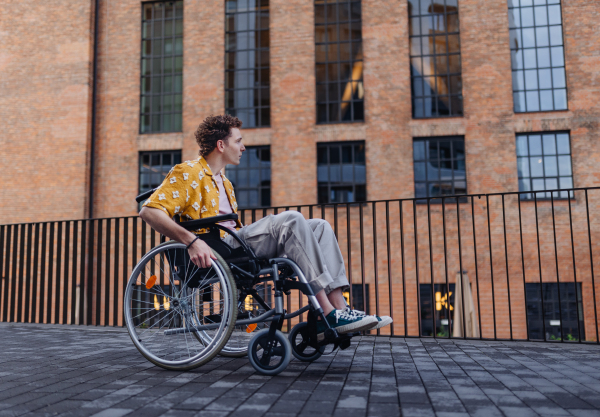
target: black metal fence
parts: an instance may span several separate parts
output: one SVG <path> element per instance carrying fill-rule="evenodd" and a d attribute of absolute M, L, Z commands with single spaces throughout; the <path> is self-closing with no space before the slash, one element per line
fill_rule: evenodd
<path fill-rule="evenodd" d="M 597 209 L 600 198 L 600 187 L 567 190 L 518 193 L 503 193 L 347 203 L 249 209 L 240 210 L 241 221 L 245 224 L 285 210 L 298 210 L 307 218 L 322 218 L 329 222 L 336 233 L 345 261 L 350 286 L 344 294 L 352 306 L 372 314 L 393 316 L 392 326 L 378 330 L 378 334 L 412 337 L 455 337 L 500 340 L 531 340 L 591 342 L 598 343 L 598 292 L 595 275 L 600 247 L 600 216 Z M 123 326 L 123 294 L 130 272 L 143 254 L 160 242 L 162 237 L 137 217 L 111 218 L 0 225 L 1 321 L 9 322 L 63 323 L 110 326 Z M 287 309 L 307 303 L 299 293 L 287 296 Z M 296 322 L 302 317 L 287 322 L 288 328 Z"/>

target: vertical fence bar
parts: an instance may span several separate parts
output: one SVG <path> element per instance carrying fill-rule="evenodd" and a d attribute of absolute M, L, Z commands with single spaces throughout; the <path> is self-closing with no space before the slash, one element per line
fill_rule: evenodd
<path fill-rule="evenodd" d="M 77 317 L 77 324 L 81 325 L 84 324 L 84 312 L 85 298 L 86 278 L 85 274 L 86 268 L 86 254 L 85 250 L 86 246 L 86 234 L 87 230 L 86 229 L 87 223 L 84 219 L 81 223 L 80 254 L 79 259 L 80 257 L 79 274 L 79 284 L 78 291 L 79 303 Z"/>
<path fill-rule="evenodd" d="M 462 312 L 463 332 L 463 339 L 467 339 L 466 338 L 467 329 L 466 331 L 465 309 L 466 300 L 465 297 L 465 287 L 463 278 L 463 274 L 462 251 L 461 230 L 460 223 L 460 213 L 459 198 L 456 198 L 457 220 L 457 233 L 458 239 L 459 261 L 459 266 L 460 270 L 459 274 L 459 278 L 461 281 L 461 289 L 463 304 Z"/>
<path fill-rule="evenodd" d="M 54 292 L 54 245 L 55 241 L 54 236 L 55 230 L 57 225 L 55 221 L 49 224 L 50 228 L 50 242 L 48 242 L 50 246 L 48 256 L 48 286 L 46 290 L 46 323 L 52 323 L 52 295 Z M 58 277 L 58 271 L 57 274 Z"/>
<path fill-rule="evenodd" d="M 593 295 L 594 315 L 595 321 L 596 339 L 596 343 L 600 345 L 600 339 L 598 333 L 598 319 L 596 303 L 595 283 L 593 261 L 593 255 L 591 235 L 591 231 L 589 213 L 588 192 L 586 188 L 585 192 L 586 210 L 589 243 L 590 261 L 591 272 L 592 284 Z"/>
<path fill-rule="evenodd" d="M 42 226 L 41 249 L 41 256 L 40 279 L 40 287 L 39 292 L 40 296 L 39 311 L 39 323 L 44 323 L 44 319 L 45 303 L 46 299 L 45 294 L 45 288 L 46 266 L 46 255 L 47 233 L 47 229 L 48 223 L 43 223 Z"/>
<path fill-rule="evenodd" d="M 421 338 L 421 322 L 420 299 L 419 274 L 419 265 L 418 246 L 417 217 L 416 204 L 416 200 L 413 200 L 413 208 L 414 228 L 415 250 L 415 257 L 416 269 L 415 267 L 416 275 L 416 284 L 417 302 L 418 324 L 418 334 Z"/>
<path fill-rule="evenodd" d="M 435 309 L 434 292 L 434 277 L 433 254 L 433 250 L 431 228 L 431 218 L 430 205 L 431 199 L 427 199 L 427 210 L 428 232 L 429 256 L 430 260 L 431 298 L 431 304 L 432 312 L 431 310 L 432 318 L 432 337 L 436 337 Z M 444 199 L 442 196 L 442 202 Z"/>
<path fill-rule="evenodd" d="M 477 255 L 476 232 L 475 216 L 474 205 L 474 197 L 471 197 L 472 218 L 473 236 L 474 256 L 474 260 L 476 283 L 477 292 L 478 314 L 479 334 L 480 339 L 482 339 L 481 310 L 480 303 L 480 292 L 478 280 L 478 268 Z"/>
<path fill-rule="evenodd" d="M 88 245 L 86 257 L 87 263 L 87 269 L 86 284 L 85 288 L 86 292 L 86 296 L 85 319 L 84 324 L 89 325 L 93 325 L 93 318 L 94 282 L 94 277 L 93 273 L 94 269 L 94 245 L 95 225 L 96 221 L 90 219 L 89 224 L 89 232 Z"/>
<path fill-rule="evenodd" d="M 77 291 L 78 271 L 77 267 L 78 255 L 78 251 L 79 225 L 79 221 L 73 221 L 73 239 L 72 262 L 72 273 L 70 293 L 71 302 L 71 306 L 69 312 L 69 320 L 70 324 L 76 324 L 77 298 Z"/>
<path fill-rule="evenodd" d="M 400 232 L 401 248 L 401 263 L 402 275 L 403 297 L 404 321 L 404 334 L 405 338 L 408 334 L 407 327 L 408 320 L 407 318 L 406 291 L 405 266 L 404 238 L 403 221 L 403 202 L 401 199 L 399 202 Z"/>
<path fill-rule="evenodd" d="M 9 226 L 0 225 L 0 289 L 2 289 L 2 285 L 7 286 L 7 281 L 5 276 L 3 273 L 6 255 L 5 254 L 5 247 L 8 249 L 8 245 L 4 245 L 5 229 Z M 3 298 L 3 302 L 6 303 L 7 299 Z M 4 317 L 1 317 L 1 320 L 4 320 Z"/>
<path fill-rule="evenodd" d="M 376 315 L 380 317 L 379 306 L 379 295 L 378 272 L 378 258 L 377 237 L 376 224 L 377 226 L 376 209 L 376 204 L 375 202 L 372 203 L 373 235 L 373 239 L 374 261 L 374 270 L 375 288 L 376 310 Z M 380 335 L 380 329 L 377 329 L 377 335 Z"/>
<path fill-rule="evenodd" d="M 554 200 L 553 196 L 554 192 L 551 192 L 551 201 L 552 217 L 553 231 L 554 247 L 554 251 L 556 267 L 557 285 L 559 308 L 560 331 L 561 337 L 561 343 L 565 342 L 564 341 L 563 328 L 562 311 L 562 307 L 560 291 L 560 279 L 558 259 L 557 248 L 556 236 L 555 217 Z"/>
<path fill-rule="evenodd" d="M 111 242 L 112 235 L 111 230 L 112 220 L 107 218 L 106 223 L 106 231 L 105 254 L 105 268 L 104 291 L 104 300 L 103 304 L 104 312 L 104 326 L 109 326 L 110 322 L 110 299 L 111 277 L 111 270 L 110 266 L 111 258 L 110 254 Z"/>
<path fill-rule="evenodd" d="M 493 275 L 493 264 L 492 243 L 491 226 L 490 217 L 490 213 L 489 196 L 486 195 L 487 222 L 488 226 L 488 239 L 489 243 L 490 265 L 491 281 L 492 299 L 493 311 L 494 333 L 494 340 L 497 339 L 496 319 L 495 310 L 494 282 Z"/>
<path fill-rule="evenodd" d="M 445 307 L 448 318 L 448 338 L 452 338 L 452 334 L 450 324 L 452 320 L 450 310 L 450 296 L 448 276 L 447 248 L 446 222 L 445 221 L 445 200 L 446 199 L 442 198 L 442 217 L 443 235 L 444 257 L 445 276 L 446 290 L 446 295 L 447 301 Z M 456 285 L 455 287 L 455 293 L 456 291 Z"/>
<path fill-rule="evenodd" d="M 569 222 L 570 226 L 570 233 L 572 250 L 573 268 L 576 300 L 577 329 L 578 327 L 578 343 L 582 343 L 581 333 L 581 329 L 579 309 L 579 302 L 578 304 L 579 296 L 578 287 L 577 283 L 576 262 L 574 243 L 573 228 L 572 214 L 571 201 L 571 191 L 568 191 Z M 573 199 L 575 196 L 573 190 Z M 583 294 L 582 296 L 582 305 L 583 303 Z"/>
<path fill-rule="evenodd" d="M 354 308 L 353 302 L 352 271 L 352 267 L 351 244 L 351 234 L 350 211 L 350 207 L 348 203 L 346 205 L 346 216 L 347 238 L 348 262 L 348 278 L 350 286 L 349 291 L 349 300 L 351 308 Z"/>
<path fill-rule="evenodd" d="M 502 204 L 503 226 L 504 237 L 505 253 L 505 263 L 507 279 L 507 288 L 508 300 L 509 316 L 510 336 L 510 340 L 513 340 L 513 333 L 511 305 L 510 286 L 509 272 L 507 242 L 506 228 L 505 207 L 505 196 L 506 195 L 502 194 Z"/>
<path fill-rule="evenodd" d="M 118 322 L 118 313 L 119 291 L 119 270 L 120 248 L 120 219 L 115 217 L 114 249 L 113 254 L 114 252 L 113 280 L 112 278 L 113 286 L 113 326 L 117 326 Z"/>
<path fill-rule="evenodd" d="M 362 290 L 363 307 L 365 311 L 368 315 L 369 313 L 368 311 L 367 313 L 366 294 L 365 274 L 366 272 L 364 254 L 364 239 L 363 216 L 363 205 L 359 203 L 359 216 L 360 226 L 359 237 L 360 243 L 361 265 L 361 280 L 362 286 L 363 292 Z"/>
<path fill-rule="evenodd" d="M 10 279 L 11 283 L 10 290 L 10 302 L 9 319 L 10 323 L 15 321 L 15 309 L 16 301 L 15 296 L 17 284 L 18 258 L 19 250 L 18 243 L 19 235 L 19 231 L 22 226 L 16 224 L 14 228 L 13 239 L 13 250 L 12 273 Z"/>
<path fill-rule="evenodd" d="M 62 320 L 62 324 L 67 324 L 68 310 L 69 278 L 69 265 L 70 239 L 70 235 L 71 229 L 70 225 L 70 221 L 65 222 L 66 226 L 65 236 L 64 263 L 63 288 L 63 293 L 62 295 L 63 299 Z"/>
<path fill-rule="evenodd" d="M 25 269 L 25 273 L 24 277 L 25 281 L 24 305 L 23 322 L 28 323 L 30 320 L 30 306 L 31 284 L 32 275 L 31 270 L 32 258 L 31 260 L 33 242 L 32 240 L 33 228 L 33 224 L 27 224 L 27 243 L 26 254 L 25 263 L 26 261 Z"/>
<path fill-rule="evenodd" d="M 95 300 L 95 316 L 94 325 L 99 326 L 101 325 L 101 315 L 102 285 L 102 258 L 103 220 L 98 218 L 97 223 L 97 235 L 98 233 L 97 242 L 97 254 L 95 262 L 96 266 L 96 275 L 95 279 L 96 283 Z"/>
<path fill-rule="evenodd" d="M 393 301 L 392 278 L 391 251 L 390 244 L 390 226 L 389 205 L 389 201 L 386 201 L 386 236 L 387 252 L 388 274 L 388 288 L 389 306 L 390 316 L 393 321 Z M 391 327 L 391 336 L 394 336 L 394 325 L 392 320 Z M 336 220 L 336 227 L 337 225 L 337 218 Z"/>
<path fill-rule="evenodd" d="M 9 312 L 8 305 L 12 302 L 9 297 L 10 275 L 10 265 L 11 267 L 10 259 L 11 255 L 14 251 L 14 246 L 11 246 L 11 238 L 14 232 L 15 225 L 7 226 L 6 239 L 6 251 L 3 278 L 4 276 L 3 303 L 3 307 L 2 320 L 5 322 L 9 322 Z"/>
<path fill-rule="evenodd" d="M 13 282 L 15 283 L 16 291 L 16 297 L 15 302 L 16 306 L 15 315 L 15 322 L 21 322 L 22 318 L 23 296 L 24 266 L 25 262 L 25 250 L 26 224 L 22 224 L 20 227 L 19 259 L 19 272 L 18 276 Z M 19 283 L 17 284 L 17 278 Z"/>
<path fill-rule="evenodd" d="M 56 274 L 54 292 L 54 323 L 57 324 L 60 322 L 60 289 L 61 281 L 62 257 L 62 246 L 63 222 L 58 222 L 57 241 L 57 259 Z"/>
<path fill-rule="evenodd" d="M 32 241 L 34 246 L 33 271 L 32 279 L 31 314 L 31 322 L 36 324 L 37 320 L 37 301 L 39 281 L 39 276 L 38 269 L 40 238 L 40 222 L 35 224 L 34 236 Z M 2 236 L 0 236 L 0 245 L 2 241 Z M 2 249 L 0 247 L 0 254 L 2 253 Z M 2 269 L 0 263 L 0 271 Z"/>
<path fill-rule="evenodd" d="M 523 287 L 525 304 L 524 309 L 525 307 L 525 321 L 527 337 L 528 342 L 530 339 L 528 323 L 527 304 L 526 275 L 525 277 L 526 271 L 524 261 L 524 256 L 523 237 L 522 226 L 521 203 L 521 194 L 518 194 L 517 197 L 518 203 L 519 221 L 520 241 L 521 257 L 522 261 L 523 281 Z"/>
<path fill-rule="evenodd" d="M 124 299 L 126 288 L 128 281 L 128 262 L 129 254 L 128 250 L 129 236 L 129 217 L 124 218 L 123 233 L 123 258 L 122 281 L 121 285 L 122 289 L 122 295 L 119 303 L 123 302 L 122 312 L 120 316 L 122 318 L 125 311 Z"/>
<path fill-rule="evenodd" d="M 534 192 L 534 202 L 536 222 L 536 230 L 537 242 L 539 271 L 540 275 L 540 295 L 542 314 L 543 340 L 546 340 L 545 315 L 544 298 L 542 280 L 542 273 L 541 256 L 539 236 L 539 223 L 538 219 L 537 198 L 537 192 Z"/>

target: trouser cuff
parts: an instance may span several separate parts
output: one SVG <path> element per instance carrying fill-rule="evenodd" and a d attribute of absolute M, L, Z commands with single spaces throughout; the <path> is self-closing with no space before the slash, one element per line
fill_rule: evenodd
<path fill-rule="evenodd" d="M 329 272 L 324 272 L 315 279 L 309 282 L 309 284 L 311 287 L 315 295 L 322 290 L 327 288 L 329 285 L 333 283 L 333 279 L 330 274 Z"/>

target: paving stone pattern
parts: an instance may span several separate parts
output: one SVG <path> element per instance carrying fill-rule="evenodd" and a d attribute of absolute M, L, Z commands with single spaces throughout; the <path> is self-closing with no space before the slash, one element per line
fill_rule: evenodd
<path fill-rule="evenodd" d="M 507 342 L 457 341 L 379 337 L 356 338 L 350 348 L 327 355 L 310 364 L 293 360 L 282 374 L 271 378 L 257 374 L 246 358 L 236 359 L 217 357 L 208 364 L 193 371 L 185 372 L 166 371 L 151 364 L 138 353 L 124 329 L 72 326 L 1 323 L 0 328 L 0 416 L 34 415 L 97 416 L 107 417 L 132 416 L 152 417 L 157 416 L 304 416 L 446 416 L 600 416 L 600 347 L 595 345 Z"/>

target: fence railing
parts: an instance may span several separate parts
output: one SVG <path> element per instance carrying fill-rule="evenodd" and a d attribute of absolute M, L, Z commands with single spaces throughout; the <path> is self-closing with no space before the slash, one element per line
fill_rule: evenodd
<path fill-rule="evenodd" d="M 307 218 L 326 219 L 335 231 L 345 261 L 350 287 L 345 293 L 352 307 L 374 314 L 393 316 L 392 326 L 378 330 L 378 334 L 409 337 L 453 337 L 501 340 L 529 340 L 599 342 L 597 270 L 600 270 L 596 254 L 600 253 L 600 187 L 550 191 L 502 193 L 348 203 L 245 209 L 239 211 L 242 223 L 246 224 L 285 210 L 298 210 Z M 123 294 L 130 273 L 142 255 L 161 241 L 162 237 L 137 217 L 95 219 L 0 225 L 1 321 L 9 322 L 62 323 L 109 326 L 123 326 Z M 287 309 L 306 304 L 306 299 L 300 293 L 287 296 Z M 288 329 L 301 317 L 287 322 Z"/>

